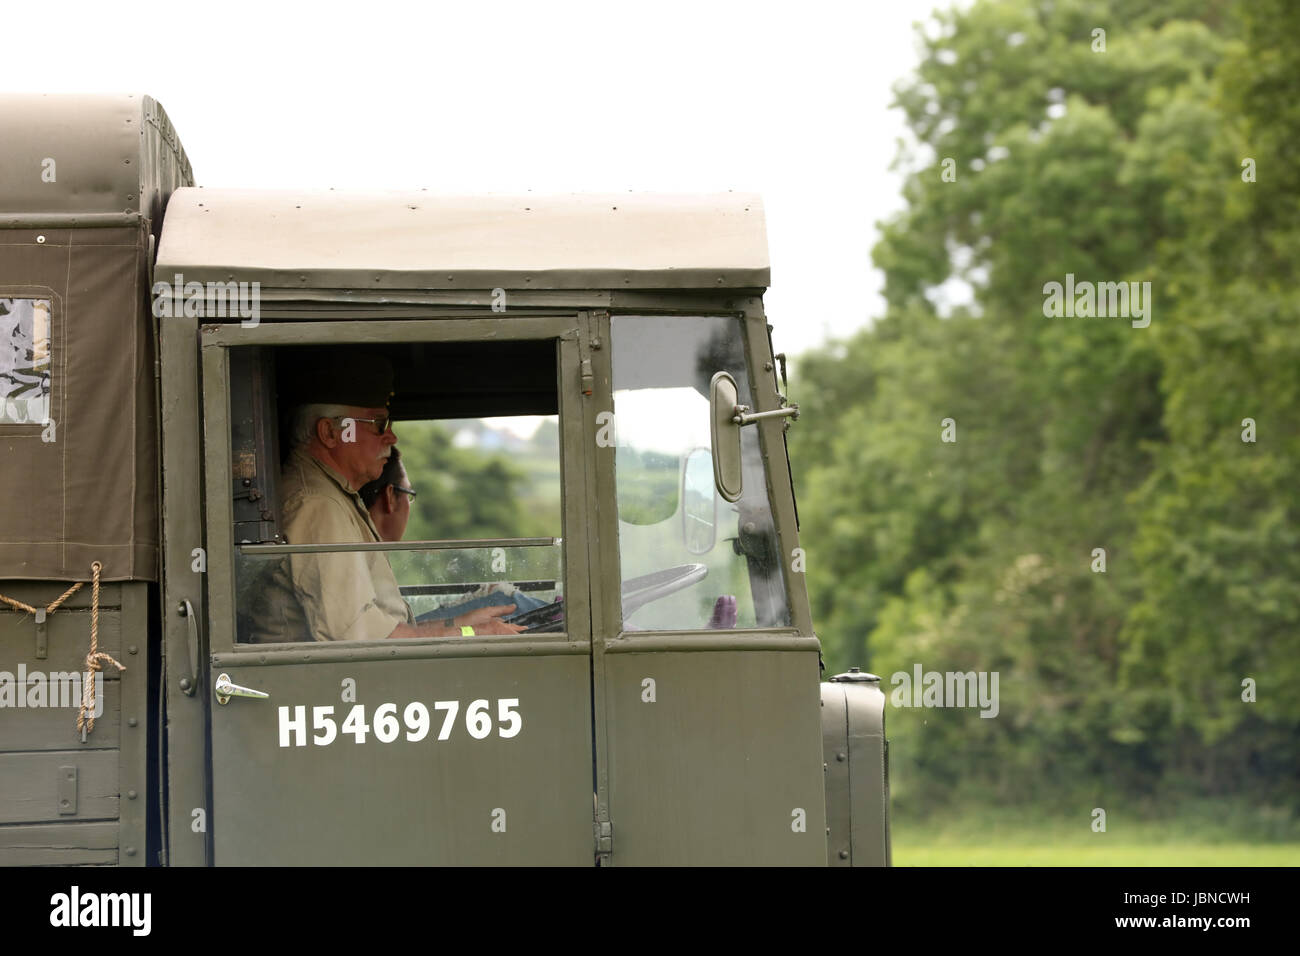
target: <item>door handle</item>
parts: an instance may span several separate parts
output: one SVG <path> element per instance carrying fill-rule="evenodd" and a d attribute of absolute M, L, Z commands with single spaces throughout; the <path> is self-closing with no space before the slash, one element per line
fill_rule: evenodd
<path fill-rule="evenodd" d="M 180 677 L 179 684 L 180 689 L 188 696 L 193 696 L 197 688 L 197 673 L 199 638 L 197 617 L 190 601 L 184 600 L 179 603 L 178 613 L 187 620 L 187 646 L 189 655 L 188 668 L 188 673 Z"/>
<path fill-rule="evenodd" d="M 228 703 L 231 697 L 241 697 L 259 699 L 270 698 L 268 693 L 234 684 L 226 673 L 222 673 L 218 677 L 215 684 L 215 691 L 217 702 L 223 705 Z"/>

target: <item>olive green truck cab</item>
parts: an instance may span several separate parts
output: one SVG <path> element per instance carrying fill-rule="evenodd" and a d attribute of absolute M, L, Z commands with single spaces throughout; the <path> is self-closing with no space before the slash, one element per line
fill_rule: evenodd
<path fill-rule="evenodd" d="M 884 700 L 875 677 L 856 671 L 822 682 L 785 441 L 793 418 L 762 302 L 769 278 L 763 208 L 752 195 L 445 196 L 428 192 L 301 192 L 200 189 L 166 113 L 148 96 L 0 97 L 0 859 L 0 864 L 259 864 L 886 865 L 890 858 Z M 323 360 L 332 367 L 379 362 L 392 371 L 391 421 L 333 416 L 341 431 L 366 428 L 401 451 L 406 483 L 381 498 L 405 515 L 395 535 L 309 542 L 285 531 L 286 462 L 306 448 L 296 376 Z M 515 632 L 401 639 L 359 622 L 333 634 L 312 604 L 367 590 L 376 561 L 390 569 L 413 621 L 443 621 L 467 607 L 506 607 Z M 292 581 L 308 625 L 294 632 L 265 600 L 279 574 Z M 335 583 L 318 595 L 300 581 L 315 575 Z"/>

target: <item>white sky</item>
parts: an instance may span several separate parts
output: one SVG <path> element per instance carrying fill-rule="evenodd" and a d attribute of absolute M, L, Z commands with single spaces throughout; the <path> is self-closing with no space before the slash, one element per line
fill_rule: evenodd
<path fill-rule="evenodd" d="M 766 300 L 777 349 L 793 353 L 858 329 L 880 310 L 880 277 L 870 265 L 876 221 L 901 208 L 901 179 L 888 171 L 903 125 L 900 111 L 888 109 L 891 85 L 918 62 L 911 25 L 947 0 L 767 3 L 660 0 L 631 4 L 604 2 L 312 3 L 237 2 L 190 4 L 172 1 L 93 4 L 5 4 L 4 89 L 17 92 L 143 92 L 163 103 L 187 148 L 199 185 L 266 188 L 426 188 L 437 192 L 684 191 L 744 190 L 764 195 L 773 281 Z M 874 295 L 864 306 L 845 304 L 864 287 Z"/>

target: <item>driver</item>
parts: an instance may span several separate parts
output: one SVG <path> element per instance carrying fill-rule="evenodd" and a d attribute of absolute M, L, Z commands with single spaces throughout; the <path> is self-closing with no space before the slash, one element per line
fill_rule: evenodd
<path fill-rule="evenodd" d="M 381 474 L 397 443 L 387 406 L 392 393 L 393 372 L 388 362 L 379 356 L 347 350 L 333 350 L 298 364 L 287 377 L 286 395 L 297 400 L 289 435 L 292 449 L 282 471 L 278 490 L 282 529 L 289 544 L 330 544 L 376 542 L 382 540 L 357 490 Z M 256 643 L 315 640 L 326 641 L 519 633 L 523 628 L 498 619 L 516 610 L 513 604 L 481 608 L 435 623 L 416 623 L 410 608 L 403 599 L 386 556 L 380 551 L 287 554 L 270 573 L 255 598 L 250 639 Z"/>

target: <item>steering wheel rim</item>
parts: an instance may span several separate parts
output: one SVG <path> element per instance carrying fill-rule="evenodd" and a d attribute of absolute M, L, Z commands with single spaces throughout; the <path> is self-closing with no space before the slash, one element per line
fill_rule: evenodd
<path fill-rule="evenodd" d="M 624 581 L 622 587 L 622 616 L 624 621 L 645 605 L 683 589 L 707 577 L 708 569 L 705 564 L 693 563 L 664 569 Z"/>

